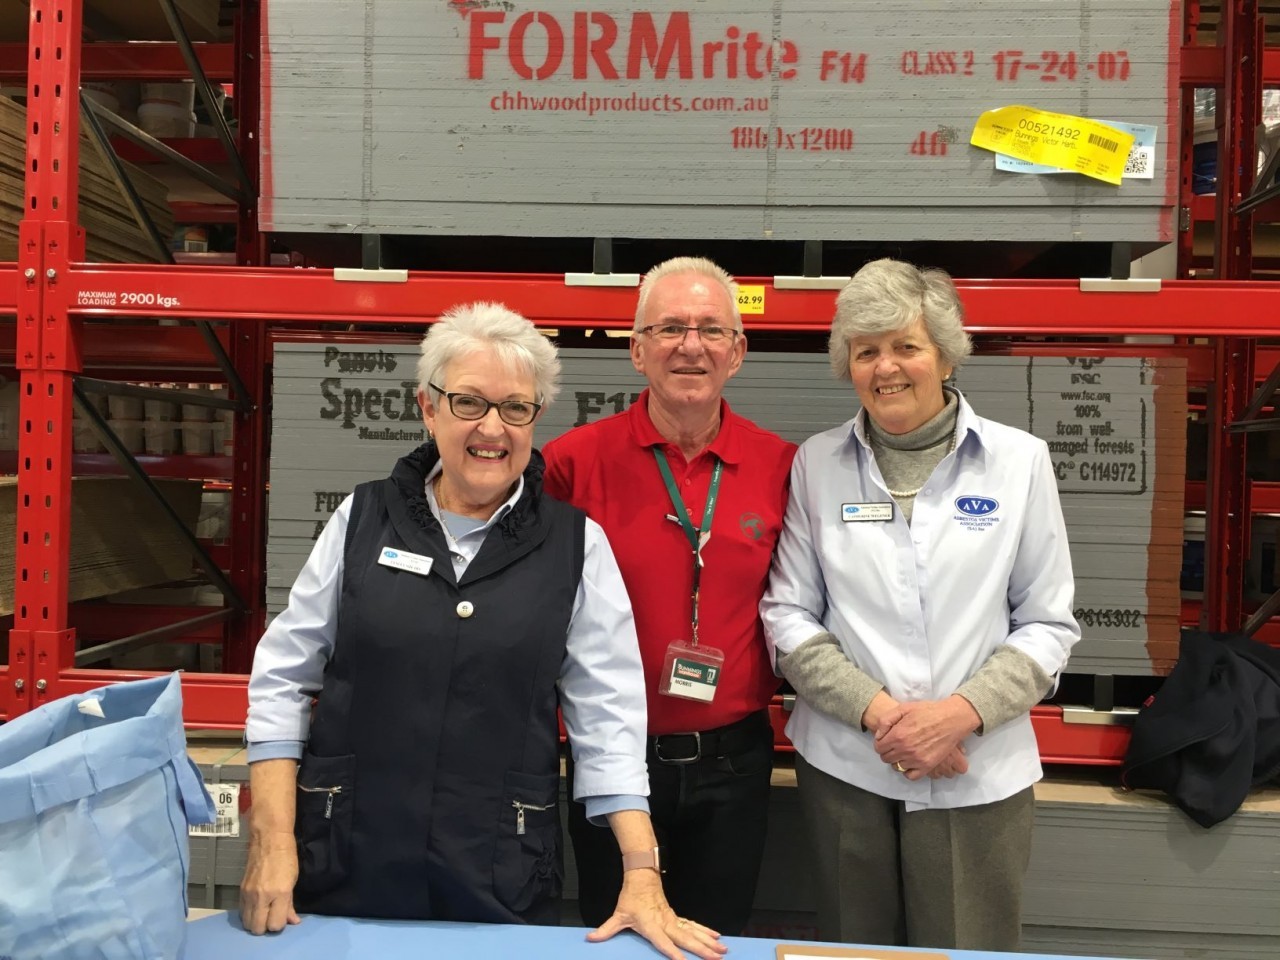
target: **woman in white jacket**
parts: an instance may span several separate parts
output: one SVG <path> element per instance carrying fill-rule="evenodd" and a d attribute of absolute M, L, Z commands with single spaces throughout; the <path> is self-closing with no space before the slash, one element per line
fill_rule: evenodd
<path fill-rule="evenodd" d="M 839 295 L 828 348 L 834 373 L 852 381 L 863 407 L 852 420 L 803 443 L 792 467 L 790 502 L 761 611 L 776 667 L 799 693 L 787 731 L 798 751 L 797 776 L 818 870 L 820 931 L 824 939 L 847 942 L 990 950 L 1017 950 L 1020 934 L 1021 887 L 1030 852 L 1034 797 L 1030 786 L 1043 775 L 1028 711 L 1050 690 L 1080 633 L 1072 612 L 1074 585 L 1066 531 L 1046 443 L 1020 430 L 979 417 L 947 380 L 971 350 L 956 289 L 946 274 L 887 259 L 864 266 Z"/>

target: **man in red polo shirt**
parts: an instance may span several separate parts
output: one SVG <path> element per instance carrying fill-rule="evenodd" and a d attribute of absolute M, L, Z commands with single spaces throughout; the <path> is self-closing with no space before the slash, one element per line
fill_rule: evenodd
<path fill-rule="evenodd" d="M 650 812 L 661 848 L 666 896 L 678 915 L 728 935 L 740 934 L 749 917 L 763 852 L 774 741 L 766 708 L 777 686 L 757 612 L 786 507 L 789 471 L 796 446 L 734 414 L 721 396 L 726 382 L 738 371 L 747 352 L 734 281 L 725 271 L 707 259 L 684 257 L 658 264 L 642 281 L 630 349 L 634 365 L 649 385 L 628 411 L 573 430 L 546 445 L 545 492 L 579 507 L 603 527 L 617 558 L 634 611 L 647 685 Z M 571 804 L 569 826 L 578 870 L 581 911 L 585 922 L 596 927 L 608 921 L 622 882 L 622 858 L 610 832 L 587 823 L 580 804 Z"/>

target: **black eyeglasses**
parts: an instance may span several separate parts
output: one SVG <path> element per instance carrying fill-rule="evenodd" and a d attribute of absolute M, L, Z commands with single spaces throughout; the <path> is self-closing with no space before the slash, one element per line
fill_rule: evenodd
<path fill-rule="evenodd" d="M 715 344 L 735 341 L 739 331 L 732 327 L 716 325 L 694 326 L 675 323 L 666 323 L 642 327 L 639 332 L 647 334 L 663 341 L 671 342 L 684 340 L 690 331 L 695 331 L 703 342 Z"/>
<path fill-rule="evenodd" d="M 491 408 L 496 408 L 501 419 L 509 425 L 524 426 L 533 422 L 543 405 L 536 402 L 513 400 L 494 402 L 479 396 L 455 392 L 447 392 L 429 381 L 427 386 L 436 391 L 447 399 L 451 413 L 458 418 L 463 420 L 474 421 L 483 419 Z"/>

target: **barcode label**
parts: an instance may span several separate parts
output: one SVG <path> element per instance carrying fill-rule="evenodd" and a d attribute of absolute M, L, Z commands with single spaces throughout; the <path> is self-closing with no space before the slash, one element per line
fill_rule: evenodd
<path fill-rule="evenodd" d="M 215 804 L 215 819 L 213 823 L 189 825 L 189 836 L 240 837 L 240 813 L 239 806 L 241 785 L 237 783 L 206 784 Z"/>
<path fill-rule="evenodd" d="M 231 817 L 217 816 L 213 824 L 198 824 L 189 826 L 189 836 L 204 836 L 239 837 L 239 816 Z"/>
<path fill-rule="evenodd" d="M 1116 152 L 1119 147 L 1119 142 L 1112 139 L 1103 137 L 1096 134 L 1088 134 L 1088 144 L 1098 146 L 1110 152 Z"/>

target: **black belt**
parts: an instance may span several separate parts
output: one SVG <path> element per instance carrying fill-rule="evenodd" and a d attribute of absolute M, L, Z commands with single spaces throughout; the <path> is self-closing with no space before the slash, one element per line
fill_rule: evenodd
<path fill-rule="evenodd" d="M 695 763 L 704 758 L 709 759 L 733 755 L 749 750 L 765 738 L 766 730 L 771 729 L 766 709 L 751 714 L 731 724 L 704 731 L 658 735 L 648 738 L 648 755 L 660 763 L 675 764 Z"/>

